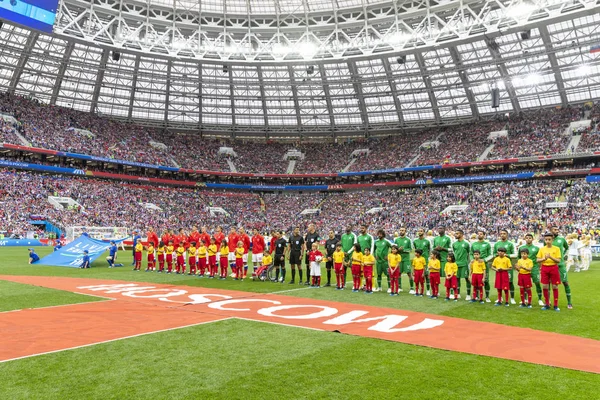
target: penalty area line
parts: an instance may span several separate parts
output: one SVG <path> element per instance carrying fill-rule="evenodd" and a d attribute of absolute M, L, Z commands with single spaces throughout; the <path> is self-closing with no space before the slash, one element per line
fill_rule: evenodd
<path fill-rule="evenodd" d="M 35 357 L 43 355 L 57 353 L 65 351 L 74 350 L 94 346 L 101 344 L 109 343 L 127 339 L 158 333 L 164 332 L 191 327 L 223 321 L 231 319 L 234 319 L 234 317 L 226 317 L 216 320 L 208 321 L 182 326 L 164 329 L 148 332 L 137 334 L 119 338 L 101 341 L 93 343 L 56 350 L 34 354 L 13 358 L 2 360 L 0 360 L 0 364 L 11 361 Z"/>

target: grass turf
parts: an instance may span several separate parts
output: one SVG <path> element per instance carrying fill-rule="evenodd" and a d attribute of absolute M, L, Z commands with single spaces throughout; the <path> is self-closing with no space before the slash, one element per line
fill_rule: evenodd
<path fill-rule="evenodd" d="M 5 281 L 0 281 L 0 312 L 3 312 L 28 308 L 36 308 L 81 303 L 103 300 L 97 297 L 78 294 L 70 292 Z"/>
<path fill-rule="evenodd" d="M 0 399 L 57 399 L 74 398 L 97 399 L 128 399 L 132 398 L 175 399 L 324 399 L 396 398 L 402 395 L 415 399 L 439 398 L 449 396 L 466 399 L 504 399 L 508 398 L 537 399 L 543 392 L 561 400 L 593 397 L 600 380 L 599 375 L 425 348 L 328 332 L 321 332 L 249 321 L 228 320 L 210 324 L 170 331 L 63 352 L 10 362 L 0 367 Z"/>
<path fill-rule="evenodd" d="M 398 397 L 400 392 L 411 398 L 430 398 L 451 395 L 466 398 L 538 398 L 543 391 L 562 399 L 594 397 L 600 376 L 586 373 L 370 339 L 239 320 L 221 322 L 166 332 L 6 363 L 0 367 L 0 398 L 190 398 L 345 398 Z M 90 270 L 26 265 L 26 250 L 5 248 L 0 250 L 4 261 L 0 268 L 0 274 L 83 277 L 210 287 L 258 292 L 270 292 L 293 289 L 302 289 L 282 294 L 410 310 L 524 327 L 600 339 L 599 310 L 600 300 L 594 294 L 600 280 L 597 261 L 589 272 L 570 274 L 575 310 L 566 310 L 564 291 L 560 288 L 562 313 L 502 307 L 416 298 L 407 294 L 409 280 L 403 279 L 404 293 L 394 298 L 378 292 L 371 296 L 328 288 L 316 289 L 266 282 L 209 280 L 192 277 L 130 271 L 130 267 L 108 269 L 101 257 Z M 129 253 L 121 253 L 121 260 L 130 263 Z M 50 249 L 40 248 L 40 255 L 46 254 Z"/>

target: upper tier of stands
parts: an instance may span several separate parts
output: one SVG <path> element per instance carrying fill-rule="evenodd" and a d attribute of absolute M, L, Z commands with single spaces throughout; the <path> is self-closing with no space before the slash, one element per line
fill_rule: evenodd
<path fill-rule="evenodd" d="M 137 125 L 115 121 L 99 116 L 65 108 L 45 105 L 33 100 L 4 93 L 0 95 L 0 112 L 18 119 L 20 126 L 0 119 L 0 141 L 20 145 L 26 144 L 36 147 L 167 166 L 216 171 L 230 171 L 226 156 L 218 154 L 221 146 L 231 146 L 238 157 L 231 159 L 238 172 L 255 173 L 285 173 L 289 171 L 284 155 L 291 148 L 299 150 L 304 157 L 295 164 L 294 173 L 339 173 L 350 164 L 352 153 L 356 150 L 364 150 L 349 167 L 350 171 L 372 170 L 404 167 L 408 165 L 433 165 L 448 162 L 476 161 L 493 142 L 488 139 L 490 132 L 508 130 L 508 137 L 497 139 L 486 159 L 553 154 L 568 152 L 569 135 L 566 130 L 570 122 L 584 119 L 583 107 L 554 108 L 523 113 L 519 115 L 502 116 L 490 121 L 481 121 L 455 126 L 340 143 L 301 143 L 249 142 L 206 139 L 193 134 L 180 134 L 151 130 Z M 578 151 L 600 149 L 600 140 L 596 128 L 600 119 L 600 107 L 596 104 L 587 115 L 593 122 L 582 138 Z M 422 144 L 437 140 L 438 145 L 425 150 Z M 76 128 L 91 132 L 91 136 L 74 132 L 68 128 Z"/>

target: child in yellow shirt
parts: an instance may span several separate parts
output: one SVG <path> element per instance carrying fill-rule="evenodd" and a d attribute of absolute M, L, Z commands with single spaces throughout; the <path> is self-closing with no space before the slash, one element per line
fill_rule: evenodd
<path fill-rule="evenodd" d="M 390 282 L 391 296 L 397 296 L 399 289 L 400 265 L 402 258 L 399 253 L 399 249 L 397 245 L 392 245 L 390 254 L 388 252 L 388 274 L 390 278 Z"/>
<path fill-rule="evenodd" d="M 498 298 L 494 306 L 498 306 L 502 305 L 502 291 L 504 291 L 506 301 L 504 306 L 509 307 L 509 293 L 510 281 L 508 271 L 512 269 L 512 265 L 509 257 L 506 256 L 506 250 L 503 246 L 497 249 L 498 255 L 494 260 L 492 264 L 492 270 L 496 271 L 496 275 L 495 286 L 498 292 Z"/>
<path fill-rule="evenodd" d="M 415 282 L 416 288 L 415 296 L 420 297 L 424 296 L 425 278 L 425 272 L 426 260 L 422 255 L 423 251 L 420 249 L 415 249 L 415 256 L 412 261 L 414 282 Z"/>
<path fill-rule="evenodd" d="M 533 268 L 533 261 L 529 257 L 529 250 L 526 248 L 522 248 L 520 252 L 521 253 L 521 257 L 517 262 L 515 266 L 519 273 L 518 276 L 518 285 L 520 288 L 521 303 L 519 307 L 524 308 L 532 308 L 532 281 L 531 272 Z M 526 302 L 525 295 L 527 295 L 527 305 Z"/>
<path fill-rule="evenodd" d="M 138 239 L 135 244 L 134 251 L 135 266 L 133 270 L 136 271 L 140 271 L 142 259 L 142 256 L 143 246 L 140 239 Z"/>
<path fill-rule="evenodd" d="M 199 246 L 197 250 L 198 268 L 198 276 L 202 279 L 205 275 L 206 270 L 207 266 L 207 249 L 205 245 L 204 241 L 201 241 Z"/>
<path fill-rule="evenodd" d="M 364 251 L 363 260 L 363 273 L 365 277 L 366 282 L 365 289 L 365 293 L 372 294 L 373 272 L 373 268 L 375 264 L 375 257 L 370 253 L 370 249 L 366 248 Z"/>
<path fill-rule="evenodd" d="M 147 272 L 156 270 L 155 269 L 155 250 L 153 245 L 150 241 L 149 244 L 146 249 L 147 251 L 147 260 L 148 264 L 146 269 L 145 271 Z"/>
<path fill-rule="evenodd" d="M 210 244 L 207 249 L 208 259 L 208 267 L 210 275 L 210 278 L 214 278 L 214 277 L 217 273 L 217 268 L 216 255 L 218 251 L 215 238 L 213 236 L 210 241 Z"/>
<path fill-rule="evenodd" d="M 159 267 L 158 273 L 162 273 L 164 270 L 165 259 L 166 247 L 164 243 L 165 242 L 160 241 L 157 250 L 157 252 Z"/>
<path fill-rule="evenodd" d="M 191 242 L 187 252 L 188 254 L 188 261 L 190 269 L 189 275 L 194 275 L 196 274 L 197 254 L 196 242 Z"/>
<path fill-rule="evenodd" d="M 223 239 L 221 243 L 220 251 L 219 253 L 220 257 L 219 262 L 220 270 L 220 274 L 219 279 L 222 280 L 226 279 L 228 263 L 229 249 L 228 243 L 226 239 Z"/>
<path fill-rule="evenodd" d="M 176 268 L 176 273 L 179 274 L 185 274 L 185 271 L 186 267 L 184 254 L 185 252 L 185 247 L 181 244 L 177 247 L 176 252 L 177 257 L 176 260 L 177 261 Z"/>
<path fill-rule="evenodd" d="M 450 300 L 450 292 L 452 288 L 453 293 L 453 297 L 454 301 L 458 301 L 457 294 L 457 278 L 458 266 L 455 261 L 455 257 L 454 254 L 448 254 L 447 258 L 447 262 L 445 266 L 445 278 L 446 296 L 445 300 L 448 301 Z"/>
<path fill-rule="evenodd" d="M 334 268 L 336 276 L 336 290 L 343 290 L 345 285 L 345 277 L 343 265 L 345 254 L 342 250 L 342 246 L 339 242 L 336 246 L 336 249 L 333 254 L 333 258 Z"/>
<path fill-rule="evenodd" d="M 167 274 L 168 274 L 172 273 L 173 263 L 174 246 L 172 241 L 169 241 L 168 245 L 166 249 L 166 256 L 167 270 Z"/>
<path fill-rule="evenodd" d="M 354 246 L 354 250 L 352 254 L 351 266 L 351 270 L 353 278 L 353 292 L 357 292 L 360 290 L 361 276 L 361 271 L 363 259 L 363 253 L 362 255 L 360 244 L 356 243 Z"/>
<path fill-rule="evenodd" d="M 484 297 L 484 284 L 485 280 L 486 266 L 485 261 L 480 258 L 480 250 L 473 250 L 473 259 L 470 266 L 471 278 L 470 276 L 471 282 L 474 288 L 474 294 L 471 302 L 475 302 L 479 301 L 481 304 L 485 304 Z"/>
<path fill-rule="evenodd" d="M 237 246 L 235 249 L 235 257 L 236 267 L 234 280 L 238 280 L 239 279 L 243 280 L 244 268 L 244 263 L 243 258 L 245 249 L 244 249 L 242 241 L 238 241 Z"/>
<path fill-rule="evenodd" d="M 430 255 L 428 263 L 428 267 L 430 279 L 432 294 L 430 298 L 437 299 L 439 295 L 439 285 L 441 280 L 440 276 L 441 264 L 439 259 L 440 255 L 438 251 L 433 250 Z"/>

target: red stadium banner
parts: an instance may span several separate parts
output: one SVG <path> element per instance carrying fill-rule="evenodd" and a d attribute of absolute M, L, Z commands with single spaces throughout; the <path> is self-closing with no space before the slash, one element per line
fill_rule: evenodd
<path fill-rule="evenodd" d="M 3 147 L 7 149 L 23 151 L 45 154 L 54 155 L 58 154 L 58 152 L 54 150 L 50 150 L 41 148 L 30 147 L 4 143 L 2 146 Z"/>

